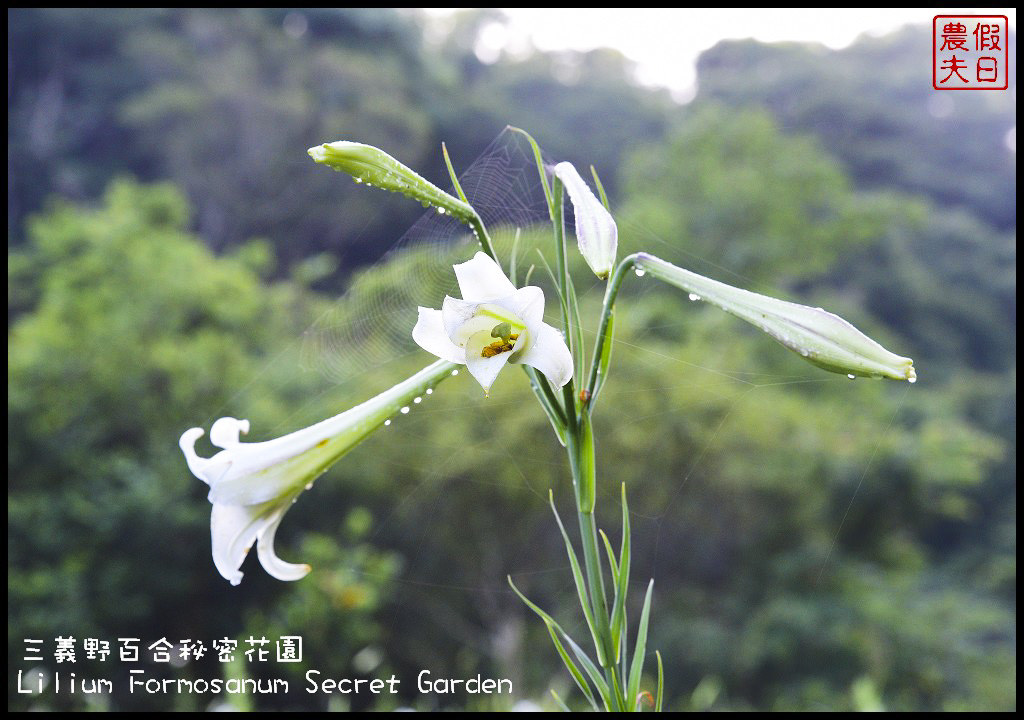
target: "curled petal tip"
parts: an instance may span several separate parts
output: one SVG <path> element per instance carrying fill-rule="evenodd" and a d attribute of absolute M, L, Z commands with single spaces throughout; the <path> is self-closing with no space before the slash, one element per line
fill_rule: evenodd
<path fill-rule="evenodd" d="M 210 431 L 210 437 L 211 443 L 218 447 L 226 449 L 239 444 L 239 434 L 247 434 L 250 426 L 248 420 L 240 420 L 230 417 L 223 417 L 214 422 Z"/>
<path fill-rule="evenodd" d="M 209 462 L 209 459 L 198 456 L 194 448 L 195 442 L 204 435 L 204 429 L 195 427 L 187 430 L 182 434 L 179 440 L 179 447 L 183 453 L 190 471 L 197 477 L 205 481 L 204 471 Z"/>

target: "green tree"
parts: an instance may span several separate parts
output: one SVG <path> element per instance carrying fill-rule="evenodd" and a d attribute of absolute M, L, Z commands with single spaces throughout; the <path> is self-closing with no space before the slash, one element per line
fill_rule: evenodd
<path fill-rule="evenodd" d="M 230 256 L 216 257 L 184 229 L 189 211 L 181 194 L 168 184 L 145 187 L 122 180 L 111 186 L 101 207 L 88 210 L 60 200 L 31 221 L 26 247 L 11 257 L 9 282 L 22 302 L 22 312 L 9 331 L 9 662 L 20 664 L 23 638 L 92 637 L 111 640 L 126 637 L 210 640 L 240 633 L 251 609 L 267 607 L 281 587 L 256 579 L 245 592 L 232 594 L 209 560 L 210 509 L 202 484 L 189 475 L 175 441 L 185 428 L 228 413 L 253 418 L 254 427 L 273 429 L 301 408 L 324 417 L 336 407 L 318 376 L 299 372 L 294 328 L 306 326 L 322 306 L 300 286 L 263 283 L 271 257 L 264 243 L 247 244 Z M 322 616 L 334 618 L 330 641 L 342 659 L 374 636 L 367 622 L 392 571 L 393 560 L 371 548 L 359 549 L 359 531 L 318 541 L 314 556 L 329 566 L 350 567 L 350 575 L 333 579 L 334 595 L 358 594 L 341 615 L 329 607 L 308 610 L 293 629 L 314 628 Z M 117 707 L 166 707 L 161 700 L 118 693 Z M 82 696 L 62 695 L 37 707 L 80 707 Z M 172 699 L 182 709 L 208 700 L 185 694 Z M 216 677 L 222 670 L 215 661 L 189 671 Z M 12 707 L 36 707 L 30 697 L 12 692 Z M 336 543 L 343 538 L 354 543 L 348 556 Z M 312 653 L 328 658 L 330 653 L 313 642 Z M 325 669 L 343 670 L 335 662 L 324 662 Z M 376 570 L 364 577 L 359 568 Z"/>

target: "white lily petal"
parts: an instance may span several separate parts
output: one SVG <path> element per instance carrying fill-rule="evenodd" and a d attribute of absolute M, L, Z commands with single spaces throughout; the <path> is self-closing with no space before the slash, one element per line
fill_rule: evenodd
<path fill-rule="evenodd" d="M 467 323 L 473 320 L 481 303 L 467 301 L 445 296 L 442 305 L 441 313 L 443 328 L 450 341 L 458 347 L 464 347 L 467 338 L 481 328 L 460 335 L 460 330 Z"/>
<path fill-rule="evenodd" d="M 544 322 L 538 326 L 530 329 L 531 336 L 529 345 L 522 355 L 514 359 L 514 362 L 530 365 L 540 371 L 554 384 L 559 387 L 564 386 L 573 376 L 573 362 L 571 354 L 560 331 Z"/>
<path fill-rule="evenodd" d="M 513 295 L 517 290 L 497 263 L 490 257 L 482 252 L 477 252 L 471 260 L 454 266 L 456 276 L 464 300 L 472 302 L 486 302 Z"/>
<path fill-rule="evenodd" d="M 498 375 L 511 358 L 511 352 L 503 352 L 486 358 L 482 354 L 483 348 L 495 340 L 487 329 L 477 333 L 470 337 L 466 344 L 466 351 L 467 369 L 480 384 L 484 390 L 485 394 L 489 393 L 490 388 Z"/>
<path fill-rule="evenodd" d="M 534 286 L 526 286 L 516 291 L 512 296 L 495 300 L 493 304 L 504 308 L 520 319 L 521 324 L 525 327 L 531 327 L 543 321 L 545 300 L 541 288 Z"/>
<path fill-rule="evenodd" d="M 272 503 L 263 504 L 245 506 L 214 504 L 211 516 L 211 532 L 213 560 L 219 573 L 233 585 L 238 585 L 244 575 L 239 569 L 254 542 L 267 523 L 269 515 L 268 510 Z"/>
<path fill-rule="evenodd" d="M 204 458 L 196 454 L 194 447 L 196 441 L 205 434 L 204 429 L 196 427 L 197 428 L 191 428 L 183 433 L 179 440 L 179 446 L 183 453 L 190 471 L 198 478 L 209 484 L 209 482 L 206 477 L 208 469 L 212 461 L 212 458 Z"/>
<path fill-rule="evenodd" d="M 421 347 L 434 355 L 448 361 L 461 364 L 465 364 L 465 350 L 453 344 L 445 328 L 441 311 L 434 309 L 419 307 L 419 317 L 412 334 L 415 342 Z"/>
<path fill-rule="evenodd" d="M 574 207 L 575 231 L 579 248 L 589 266 L 596 275 L 602 279 L 608 276 L 614 266 L 617 250 L 617 226 L 611 215 L 590 189 L 571 163 L 563 162 L 555 166 L 554 173 L 564 184 Z"/>
<path fill-rule="evenodd" d="M 307 564 L 294 564 L 283 561 L 276 554 L 274 548 L 274 537 L 288 506 L 284 506 L 274 513 L 273 518 L 263 528 L 257 538 L 257 550 L 260 563 L 269 574 L 279 580 L 286 581 L 296 581 L 308 574 L 312 568 Z"/>

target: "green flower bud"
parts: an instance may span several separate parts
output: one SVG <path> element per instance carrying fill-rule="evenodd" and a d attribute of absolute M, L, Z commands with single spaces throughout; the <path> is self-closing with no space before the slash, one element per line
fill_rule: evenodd
<path fill-rule="evenodd" d="M 854 377 L 881 377 L 916 382 L 916 375 L 912 359 L 896 355 L 862 333 L 847 321 L 820 308 L 813 308 L 743 290 L 702 276 L 645 253 L 638 253 L 635 262 L 637 275 L 647 273 L 690 293 L 690 299 L 706 301 L 756 326 L 810 362 L 826 370 Z"/>
<path fill-rule="evenodd" d="M 309 148 L 308 153 L 314 161 L 353 176 L 356 182 L 403 194 L 420 202 L 425 206 L 433 206 L 441 213 L 448 213 L 463 222 L 468 222 L 474 215 L 473 209 L 466 203 L 440 189 L 382 150 L 369 145 L 346 141 L 338 141 Z"/>

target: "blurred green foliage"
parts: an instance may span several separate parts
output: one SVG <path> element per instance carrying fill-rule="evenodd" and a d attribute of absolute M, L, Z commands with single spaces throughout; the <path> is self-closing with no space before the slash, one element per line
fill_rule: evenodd
<path fill-rule="evenodd" d="M 9 12 L 9 668 L 22 667 L 23 637 L 194 639 L 302 634 L 307 659 L 301 668 L 246 666 L 253 676 L 287 676 L 298 690 L 289 697 L 234 698 L 237 709 L 325 709 L 327 701 L 300 691 L 310 666 L 330 677 L 400 677 L 404 695 L 333 700 L 331 709 L 511 706 L 414 693 L 414 675 L 511 677 L 519 699 L 547 705 L 548 688 L 575 699 L 544 631 L 505 585 L 506 574 L 577 635 L 574 592 L 546 497 L 570 502 L 564 456 L 520 374 L 505 372 L 486 401 L 470 378 L 456 377 L 334 467 L 286 516 L 277 541 L 282 558 L 315 566 L 303 582 L 280 584 L 249 560 L 239 589 L 218 577 L 209 555 L 209 502 L 175 446 L 182 430 L 227 415 L 251 419 L 253 440 L 275 437 L 343 410 L 424 366 L 430 358 L 403 345 L 337 383 L 328 369 L 335 358 L 303 354 L 303 339 L 325 316 L 357 323 L 360 308 L 334 303 L 358 267 L 377 261 L 417 216 L 417 206 L 345 183 L 305 159 L 307 146 L 340 137 L 375 143 L 443 185 L 439 139 L 464 169 L 506 122 L 528 128 L 555 159 L 597 165 L 620 223 L 622 251 L 642 248 L 726 282 L 834 310 L 895 351 L 914 357 L 922 379 L 916 386 L 849 380 L 819 372 L 744 325 L 649 278 L 628 278 L 620 297 L 612 371 L 597 412 L 600 522 L 617 542 L 619 482 L 630 489 L 635 579 L 656 578 L 650 645 L 665 657 L 667 707 L 674 709 L 1008 710 L 1015 708 L 1015 157 L 1001 145 L 1016 110 L 994 93 L 957 94 L 951 114 L 913 84 L 929 70 L 916 54 L 928 32 L 910 30 L 833 52 L 811 46 L 723 43 L 702 56 L 698 97 L 685 108 L 635 83 L 617 53 L 544 54 L 483 64 L 473 52 L 477 32 L 500 17 L 487 12 L 461 14 L 443 43 L 424 35 L 418 16 L 384 11 L 132 11 L 21 10 Z M 411 272 L 443 273 L 472 250 L 454 243 L 449 257 L 410 245 L 357 276 L 368 297 L 408 298 Z M 90 708 L 205 709 L 210 697 L 117 695 Z M 9 678 L 10 709 L 83 709 L 83 696 L 18 696 Z M 211 677 L 240 671 L 209 658 L 177 670 L 144 665 L 152 676 Z M 584 316 L 596 318 L 602 291 L 576 257 Z M 546 248 L 546 234 L 524 234 L 520 270 L 537 263 L 531 282 L 545 282 L 533 247 Z M 882 62 L 901 69 L 870 87 L 857 69 Z M 387 347 L 394 339 L 360 324 L 361 342 Z M 74 670 L 103 676 L 128 670 L 84 663 Z"/>

